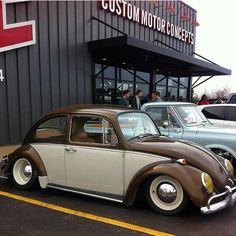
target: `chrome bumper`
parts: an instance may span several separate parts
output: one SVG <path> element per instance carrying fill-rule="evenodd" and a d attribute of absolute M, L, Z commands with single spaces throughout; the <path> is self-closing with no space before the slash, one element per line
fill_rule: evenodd
<path fill-rule="evenodd" d="M 212 196 L 208 201 L 207 206 L 202 207 L 201 210 L 202 214 L 210 214 L 221 210 L 229 206 L 233 206 L 236 200 L 236 186 L 232 188 L 228 186 L 225 186 L 226 190 L 225 192 Z M 222 198 L 220 197 L 224 197 L 224 200 L 221 201 L 213 204 L 211 204 L 212 201 L 218 198 Z"/>

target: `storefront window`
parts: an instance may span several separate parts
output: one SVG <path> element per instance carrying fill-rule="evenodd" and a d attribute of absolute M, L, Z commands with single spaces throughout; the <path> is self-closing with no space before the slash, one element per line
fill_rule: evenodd
<path fill-rule="evenodd" d="M 174 77 L 169 77 L 168 80 L 168 86 L 176 86 L 177 88 L 178 84 L 178 78 Z"/>
<path fill-rule="evenodd" d="M 188 86 L 189 78 L 187 77 L 181 77 L 180 80 L 180 86 L 188 88 Z"/>
<path fill-rule="evenodd" d="M 97 77 L 99 77 L 99 78 L 102 77 L 102 73 L 99 73 L 101 71 L 102 68 L 102 65 L 101 64 L 95 64 L 95 75 L 97 75 Z M 99 74 L 98 73 L 99 73 Z M 98 75 L 97 74 L 98 74 Z"/>
<path fill-rule="evenodd" d="M 121 73 L 120 76 L 120 80 L 130 81 L 134 81 L 134 74 L 133 70 L 126 70 L 121 68 L 120 73 Z"/>
<path fill-rule="evenodd" d="M 108 67 L 104 70 L 104 77 L 106 78 L 115 79 L 115 67 L 110 66 Z"/>
<path fill-rule="evenodd" d="M 150 83 L 150 73 L 143 72 L 139 71 L 136 71 L 136 82 L 146 83 L 144 82 L 149 83 Z"/>
<path fill-rule="evenodd" d="M 166 81 L 167 83 L 166 79 L 167 80 L 166 76 L 161 74 L 157 74 L 156 77 L 156 81 L 157 85 L 161 85 L 166 86 Z"/>

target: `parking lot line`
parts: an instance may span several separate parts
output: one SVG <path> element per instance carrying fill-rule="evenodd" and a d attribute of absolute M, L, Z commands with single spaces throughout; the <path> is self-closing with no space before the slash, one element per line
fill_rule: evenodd
<path fill-rule="evenodd" d="M 0 191 L 0 196 L 2 196 L 10 198 L 28 203 L 46 208 L 67 214 L 73 215 L 84 218 L 112 225 L 124 228 L 131 230 L 140 232 L 145 233 L 150 235 L 163 236 L 170 236 L 173 234 L 170 234 L 163 232 L 144 227 L 124 222 L 116 220 L 110 218 L 102 217 L 96 215 L 90 214 L 84 212 L 78 211 L 71 209 L 48 203 L 37 200 L 6 192 Z"/>

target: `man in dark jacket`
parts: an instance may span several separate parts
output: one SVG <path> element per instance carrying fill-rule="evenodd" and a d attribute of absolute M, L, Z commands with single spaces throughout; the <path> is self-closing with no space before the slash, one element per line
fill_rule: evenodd
<path fill-rule="evenodd" d="M 129 107 L 130 106 L 129 103 L 130 91 L 128 90 L 124 90 L 122 93 L 122 98 L 118 100 L 118 103 L 116 104 L 125 106 Z"/>

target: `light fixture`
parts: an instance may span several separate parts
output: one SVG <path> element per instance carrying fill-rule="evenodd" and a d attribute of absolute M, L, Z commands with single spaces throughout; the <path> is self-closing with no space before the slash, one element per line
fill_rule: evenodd
<path fill-rule="evenodd" d="M 197 20 L 193 20 L 192 22 L 192 26 L 195 26 L 196 27 L 200 25 L 198 21 L 197 23 Z"/>
<path fill-rule="evenodd" d="M 102 58 L 102 61 L 107 61 L 107 58 Z"/>
<path fill-rule="evenodd" d="M 190 17 L 188 14 L 184 13 L 184 14 L 180 16 L 180 20 L 183 21 L 187 21 L 191 18 Z"/>
<path fill-rule="evenodd" d="M 122 65 L 126 65 L 127 63 L 126 62 L 122 62 Z"/>
<path fill-rule="evenodd" d="M 175 12 L 175 8 L 171 5 L 171 2 L 170 4 L 166 6 L 165 11 L 168 13 L 174 13 Z"/>

